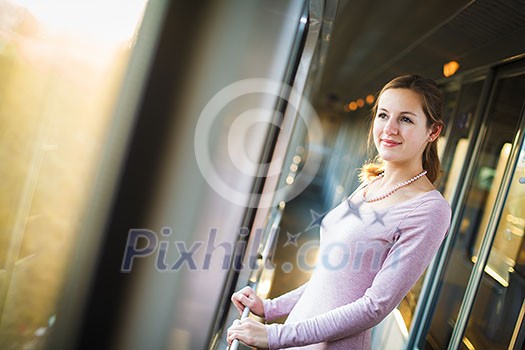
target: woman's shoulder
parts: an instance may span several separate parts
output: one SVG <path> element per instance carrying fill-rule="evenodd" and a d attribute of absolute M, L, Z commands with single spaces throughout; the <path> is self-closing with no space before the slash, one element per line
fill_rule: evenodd
<path fill-rule="evenodd" d="M 434 205 L 438 205 L 438 204 L 443 206 L 450 207 L 449 203 L 448 202 L 443 196 L 440 191 L 436 189 L 432 189 L 432 190 L 421 193 L 422 197 L 426 200 L 422 201 L 423 202 L 430 201 L 435 202 Z"/>
<path fill-rule="evenodd" d="M 437 189 L 434 189 L 418 195 L 414 201 L 414 207 L 413 216 L 439 217 L 441 218 L 450 220 L 451 214 L 451 208 L 449 203 Z"/>

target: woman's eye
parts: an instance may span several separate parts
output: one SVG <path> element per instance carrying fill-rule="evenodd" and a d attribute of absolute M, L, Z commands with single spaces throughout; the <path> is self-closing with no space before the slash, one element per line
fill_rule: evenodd
<path fill-rule="evenodd" d="M 409 123 L 412 123 L 412 120 L 409 118 L 405 116 L 403 116 L 402 118 L 401 116 L 401 121 Z"/>
<path fill-rule="evenodd" d="M 382 119 L 388 118 L 387 117 L 386 113 L 380 113 L 377 115 L 377 118 Z"/>

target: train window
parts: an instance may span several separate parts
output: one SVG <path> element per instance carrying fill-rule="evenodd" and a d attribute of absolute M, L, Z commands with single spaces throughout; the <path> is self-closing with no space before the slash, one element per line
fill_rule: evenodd
<path fill-rule="evenodd" d="M 508 143 L 512 143 L 519 128 L 519 123 L 523 99 L 522 93 L 525 89 L 525 75 L 516 75 L 499 78 L 494 85 L 494 94 L 484 127 L 485 133 L 473 172 L 474 176 L 468 187 L 459 222 L 458 232 L 444 276 L 443 284 L 427 338 L 427 349 L 446 348 L 453 330 L 468 281 L 473 268 L 473 258 L 475 251 L 477 237 L 485 235 L 484 217 L 489 216 L 493 208 L 491 192 L 500 190 L 500 174 L 507 164 Z M 486 274 L 479 292 L 480 306 L 472 316 L 469 325 L 478 329 L 475 333 L 468 333 L 462 344 L 469 349 L 499 349 L 501 345 L 503 328 L 507 317 L 511 318 L 516 313 L 510 311 L 515 306 L 509 300 L 505 287 L 490 275 Z M 506 254 L 510 252 L 509 248 L 501 249 L 495 247 L 492 251 L 495 257 L 502 253 Z M 509 234 L 502 228 L 505 240 Z M 509 264 L 509 259 L 516 258 L 507 256 L 504 260 Z"/>
<path fill-rule="evenodd" d="M 482 281 L 465 334 L 464 343 L 470 343 L 477 349 L 507 349 L 515 327 L 525 294 L 525 272 L 517 262 L 524 253 L 523 240 L 525 221 L 525 148 L 523 145 L 514 171 L 507 197 L 497 227 L 495 237 L 485 270 L 485 275 Z M 517 90 L 505 98 L 506 100 L 496 112 L 501 118 L 510 118 L 503 114 L 519 116 L 521 112 L 523 103 L 523 92 L 525 88 L 525 75 L 522 75 L 520 80 L 516 80 L 511 86 Z M 501 182 L 503 175 L 504 163 L 508 159 L 512 146 L 509 142 L 501 146 L 500 157 L 497 166 L 485 175 L 493 178 L 494 183 Z M 480 247 L 481 238 L 478 236 L 475 242 L 473 260 L 476 260 Z M 495 186 L 491 186 L 488 196 L 487 204 L 494 200 L 496 194 L 492 193 Z M 484 230 L 488 224 L 486 210 L 480 226 Z M 485 182 L 491 181 L 484 178 Z"/>
<path fill-rule="evenodd" d="M 12 0 L 0 2 L 0 159 L 1 164 L 0 205 L 0 349 L 26 349 L 41 348 L 55 320 L 57 298 L 62 285 L 71 247 L 75 240 L 81 214 L 86 202 L 97 159 L 100 155 L 102 142 L 132 45 L 135 32 L 144 8 L 145 0 L 101 2 L 87 2 Z"/>
<path fill-rule="evenodd" d="M 460 178 L 459 174 L 465 163 L 466 159 L 467 149 L 470 142 L 469 137 L 469 132 L 473 123 L 473 119 L 480 96 L 484 80 L 478 80 L 476 81 L 467 83 L 462 88 L 460 92 L 460 100 L 455 114 L 448 124 L 447 135 L 447 149 L 442 158 L 443 177 L 440 188 L 445 198 L 451 203 L 452 197 L 456 191 Z"/>
<path fill-rule="evenodd" d="M 496 240 L 494 243 L 492 253 L 499 252 L 498 254 L 490 254 L 494 259 L 489 260 L 486 271 L 497 281 L 504 286 L 508 286 L 508 269 L 515 260 L 521 239 L 521 235 L 511 235 L 510 231 L 506 236 L 500 234 L 496 236 Z M 489 222 L 490 216 L 490 209 L 494 206 L 499 186 L 502 181 L 505 169 L 512 147 L 512 143 L 504 143 L 501 149 L 497 165 L 495 169 L 485 168 L 482 173 L 483 177 L 479 179 L 480 183 L 480 187 L 487 187 L 488 194 L 483 215 L 480 226 L 480 232 L 485 232 Z M 472 261 L 476 262 L 479 252 L 483 235 L 478 235 L 475 240 L 473 250 Z M 491 181 L 499 185 L 491 186 Z M 507 257 L 511 259 L 506 260 Z"/>

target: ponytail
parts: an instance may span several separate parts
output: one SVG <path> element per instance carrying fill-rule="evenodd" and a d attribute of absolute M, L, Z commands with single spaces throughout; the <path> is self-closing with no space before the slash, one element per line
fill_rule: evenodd
<path fill-rule="evenodd" d="M 423 153 L 422 160 L 423 169 L 428 170 L 426 175 L 429 180 L 433 183 L 437 181 L 441 174 L 440 162 L 437 149 L 437 142 L 432 142 L 428 144 Z"/>

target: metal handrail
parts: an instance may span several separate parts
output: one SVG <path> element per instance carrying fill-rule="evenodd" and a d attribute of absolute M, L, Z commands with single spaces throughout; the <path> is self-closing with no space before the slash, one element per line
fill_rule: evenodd
<path fill-rule="evenodd" d="M 279 206 L 279 208 L 275 219 L 271 227 L 268 238 L 266 242 L 262 253 L 259 259 L 259 263 L 256 270 L 254 274 L 250 277 L 249 284 L 252 288 L 256 289 L 261 276 L 264 269 L 264 267 L 269 260 L 273 250 L 272 249 L 277 238 L 283 210 L 285 206 Z M 250 311 L 249 307 L 245 307 L 241 316 L 240 321 L 248 317 L 249 317 Z M 230 350 L 237 350 L 239 345 L 239 340 L 234 339 L 232 343 L 228 348 Z"/>

